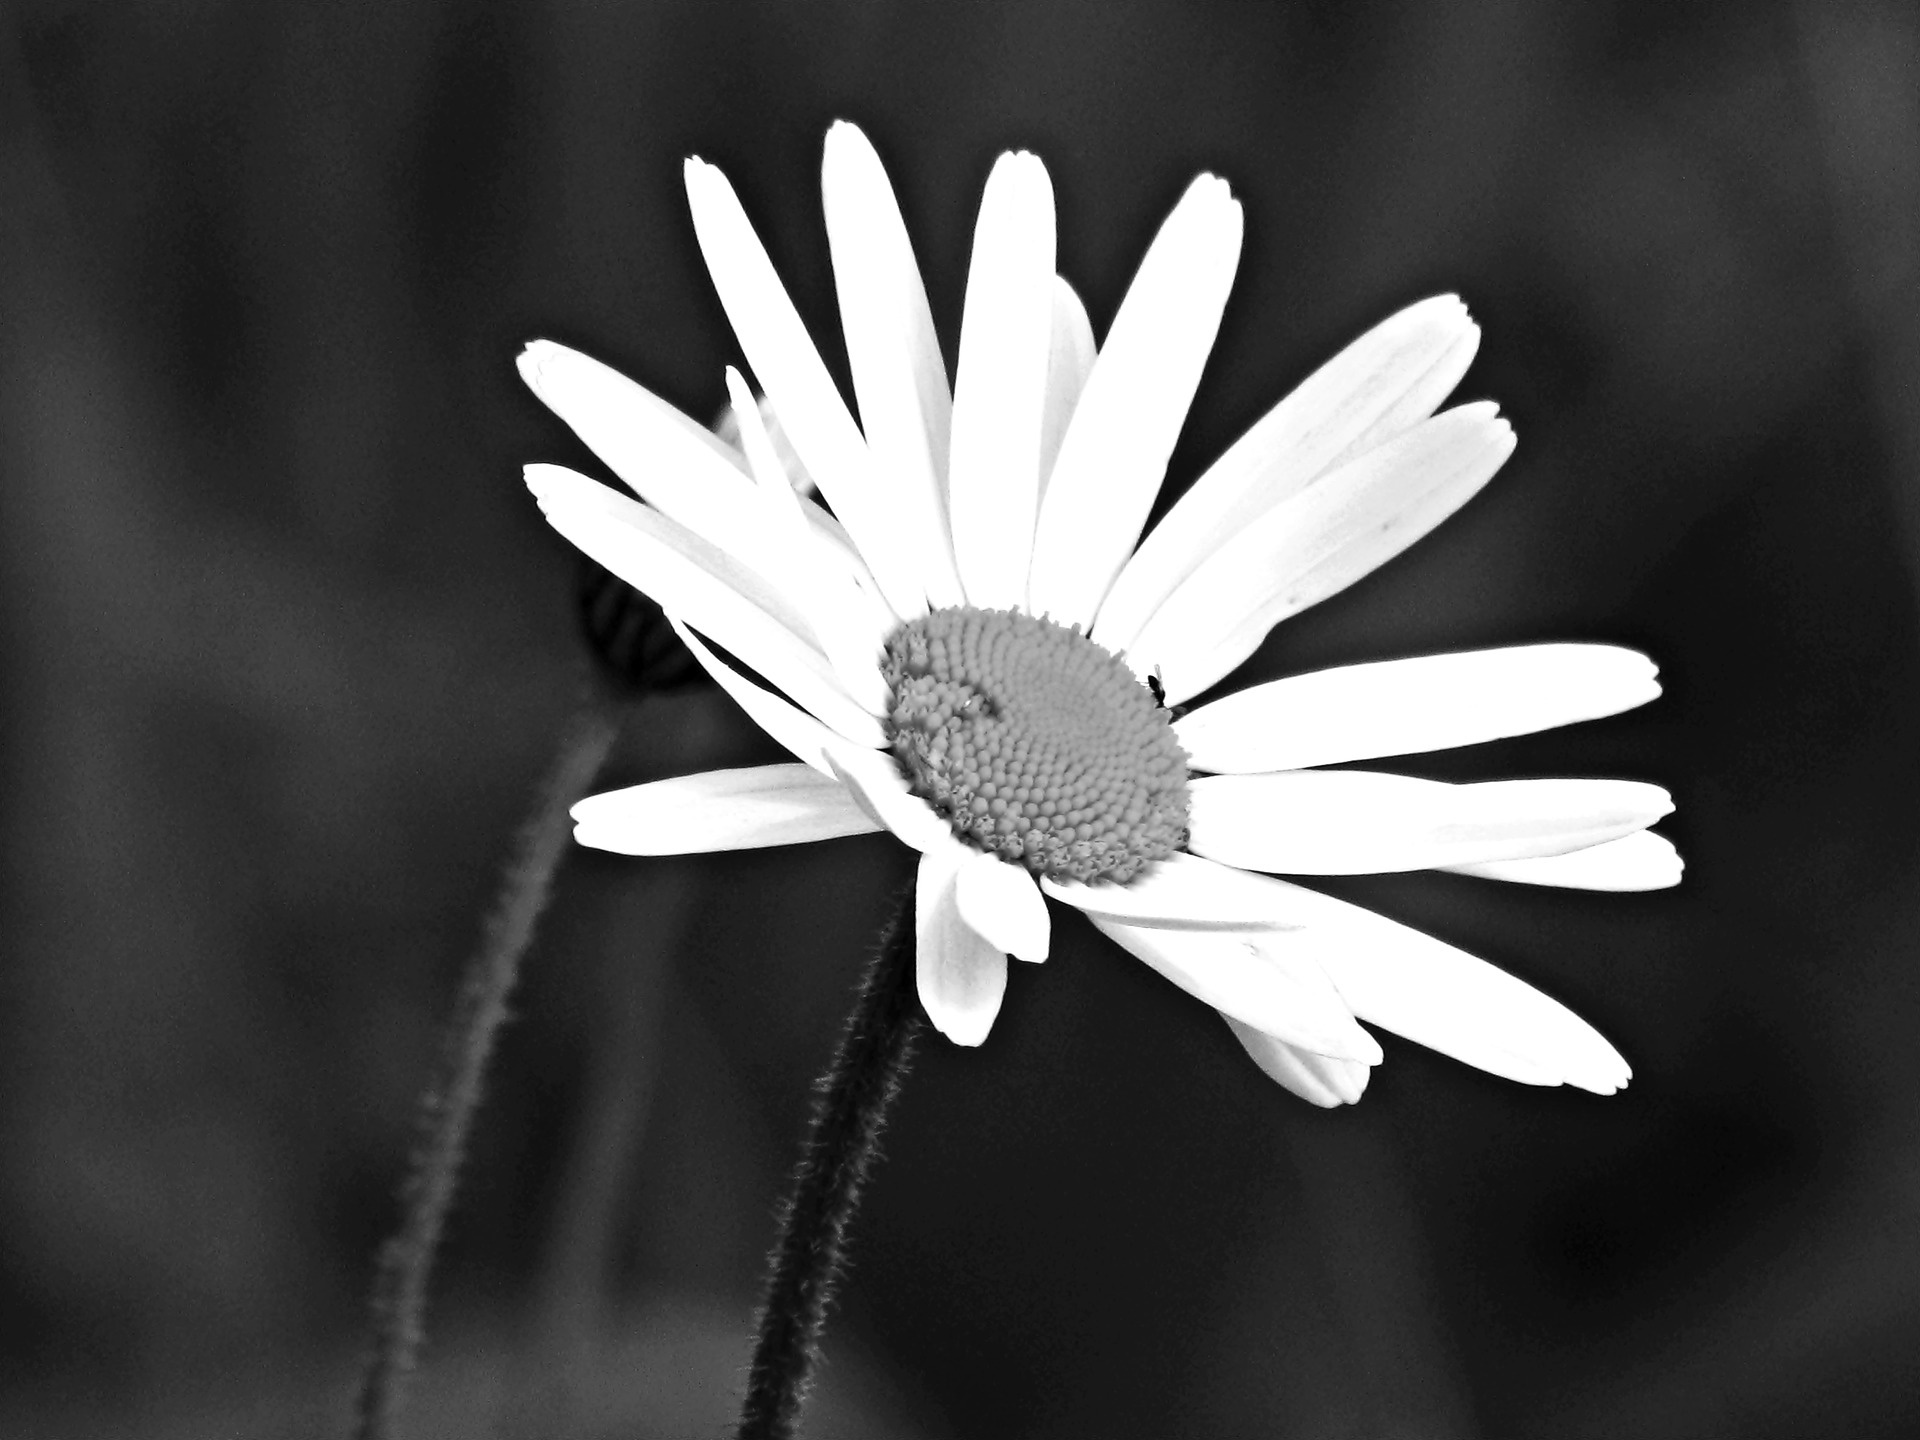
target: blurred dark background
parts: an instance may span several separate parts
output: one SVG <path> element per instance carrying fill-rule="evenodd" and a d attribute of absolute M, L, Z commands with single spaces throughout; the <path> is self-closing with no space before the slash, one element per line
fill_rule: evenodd
<path fill-rule="evenodd" d="M 1428 773 L 1637 775 L 1673 788 L 1688 881 L 1659 896 L 1566 895 L 1441 876 L 1338 887 L 1518 971 L 1592 1018 L 1637 1068 L 1618 1098 L 1510 1086 L 1396 1040 L 1359 1108 L 1319 1113 L 1263 1080 L 1208 1012 L 1063 915 L 1051 963 L 1017 970 L 1001 1022 L 980 1052 L 926 1047 L 863 1218 L 815 1434 L 949 1437 L 1909 1435 L 1920 1428 L 1920 816 L 1920 17 L 1908 3 L 1093 3 L 132 3 L 14 0 L 0 28 L 0 816 L 0 1431 L 12 1435 L 324 1435 L 343 1429 L 373 1249 L 391 1225 L 413 1105 L 499 864 L 574 702 L 573 559 L 518 482 L 523 461 L 592 462 L 516 382 L 512 357 L 535 334 L 586 347 L 701 417 L 718 413 L 733 345 L 694 248 L 678 168 L 695 151 L 728 170 L 834 365 L 840 356 L 816 177 L 827 123 L 858 120 L 887 159 L 951 346 L 979 188 L 997 151 L 1026 145 L 1048 161 L 1060 200 L 1061 265 L 1103 330 L 1155 225 L 1199 168 L 1232 180 L 1249 232 L 1234 301 L 1171 474 L 1182 484 L 1312 366 L 1403 302 L 1457 289 L 1487 332 L 1462 396 L 1499 399 L 1522 447 L 1485 495 L 1400 562 L 1276 633 L 1249 673 L 1548 637 L 1623 640 L 1662 662 L 1668 695 L 1644 713 L 1434 760 Z M 527 973 L 439 1276 L 416 1434 L 717 1435 L 726 1423 L 781 1172 L 905 852 L 872 837 L 792 850 L 650 862 L 572 853 Z M 632 708 L 609 778 L 624 781 L 776 756 L 731 707 L 697 691 Z"/>

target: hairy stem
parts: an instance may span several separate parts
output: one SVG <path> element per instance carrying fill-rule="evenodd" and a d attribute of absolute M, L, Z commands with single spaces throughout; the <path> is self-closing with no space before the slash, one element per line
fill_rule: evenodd
<path fill-rule="evenodd" d="M 812 1121 L 784 1214 L 782 1235 L 773 1255 L 737 1440 L 788 1440 L 810 1387 L 826 1313 L 844 1266 L 847 1232 L 879 1148 L 879 1138 L 923 1021 L 913 983 L 914 945 L 913 891 L 908 888 L 868 970 L 831 1066 L 818 1082 Z"/>
<path fill-rule="evenodd" d="M 520 829 L 497 896 L 465 972 L 436 1072 L 419 1105 L 416 1143 L 402 1195 L 405 1211 L 399 1231 L 381 1248 L 372 1296 L 373 1341 L 356 1402 L 354 1435 L 357 1440 L 394 1440 L 406 1385 L 423 1337 L 423 1317 L 432 1265 L 456 1187 L 495 1038 L 507 1015 L 507 1004 L 568 837 L 568 809 L 582 797 L 604 763 L 618 729 L 611 704 L 595 698 L 571 725 L 528 817 Z"/>

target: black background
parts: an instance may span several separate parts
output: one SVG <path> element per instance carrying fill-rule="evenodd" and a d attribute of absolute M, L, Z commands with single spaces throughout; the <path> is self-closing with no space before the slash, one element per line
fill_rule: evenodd
<path fill-rule="evenodd" d="M 1398 563 L 1280 630 L 1244 674 L 1550 637 L 1630 642 L 1663 664 L 1665 699 L 1615 720 L 1431 760 L 1423 774 L 1626 774 L 1670 786 L 1688 880 L 1657 896 L 1556 894 L 1438 875 L 1336 887 L 1513 968 L 1594 1020 L 1636 1067 L 1616 1098 L 1511 1086 L 1395 1040 L 1360 1107 L 1319 1113 L 1264 1080 L 1205 1009 L 1061 914 L 1052 961 L 1021 968 L 983 1049 L 929 1045 L 907 1090 L 861 1230 L 815 1434 L 951 1437 L 1897 1435 L 1920 1424 L 1920 1192 L 1915 569 L 1920 553 L 1920 24 L 1908 5 L 1400 3 L 557 3 L 131 4 L 22 0 L 0 31 L 0 824 L 0 1430 L 45 1436 L 332 1434 L 344 1425 L 372 1250 L 391 1224 L 412 1106 L 498 865 L 573 702 L 572 560 L 519 485 L 524 461 L 592 462 L 514 377 L 518 345 L 541 334 L 588 348 L 702 418 L 718 412 L 733 345 L 696 253 L 678 179 L 688 152 L 725 168 L 842 378 L 817 182 L 825 126 L 855 119 L 888 161 L 951 347 L 979 187 L 1001 148 L 1040 152 L 1060 198 L 1060 262 L 1103 331 L 1153 228 L 1198 169 L 1224 174 L 1246 206 L 1249 237 L 1224 329 L 1170 474 L 1181 485 L 1315 364 L 1398 305 L 1457 289 L 1487 333 L 1460 397 L 1499 399 L 1521 448 L 1482 497 Z M 652 862 L 573 852 L 527 974 L 439 1279 L 416 1434 L 721 1434 L 779 1182 L 851 985 L 908 857 L 874 837 L 782 851 Z M 634 710 L 610 776 L 624 781 L 776 756 L 729 705 L 700 692 Z"/>

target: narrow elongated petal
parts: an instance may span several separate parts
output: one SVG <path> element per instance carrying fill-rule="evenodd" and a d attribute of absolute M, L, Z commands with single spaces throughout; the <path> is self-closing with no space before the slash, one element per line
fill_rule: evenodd
<path fill-rule="evenodd" d="M 1120 574 L 1098 617 L 1094 632 L 1101 643 L 1118 650 L 1131 646 L 1148 617 L 1187 576 L 1244 527 L 1333 468 L 1429 416 L 1462 377 L 1477 348 L 1479 332 L 1457 297 L 1443 294 L 1400 311 L 1352 343 L 1283 399 L 1205 471 L 1148 535 Z"/>
<path fill-rule="evenodd" d="M 1289 936 L 1262 932 L 1177 931 L 1133 926 L 1090 914 L 1093 924 L 1131 953 L 1194 996 L 1231 1017 L 1320 1054 L 1374 1065 L 1383 1057 L 1376 1041 L 1359 1026 L 1324 972 L 1302 951 L 1289 945 Z"/>
<path fill-rule="evenodd" d="M 1556 856 L 1486 862 L 1446 867 L 1459 873 L 1513 882 L 1600 891 L 1633 892 L 1673 887 L 1681 881 L 1684 865 L 1670 841 L 1650 831 L 1642 831 L 1602 844 Z"/>
<path fill-rule="evenodd" d="M 681 621 L 668 617 L 676 633 L 701 666 L 756 724 L 805 764 L 831 779 L 834 774 L 825 756 L 829 747 L 843 738 L 792 703 L 754 683 L 723 662 Z"/>
<path fill-rule="evenodd" d="M 1636 651 L 1597 644 L 1546 644 L 1352 665 L 1269 682 L 1201 706 L 1175 722 L 1174 728 L 1195 769 L 1228 773 L 1285 770 L 1451 748 L 1565 725 L 1625 711 L 1654 699 L 1660 692 L 1654 663 Z"/>
<path fill-rule="evenodd" d="M 1091 325 L 1079 296 L 1063 278 L 1054 277 L 1052 330 L 1041 433 L 1039 472 L 1039 494 L 1042 501 L 1070 421 L 1098 353 Z"/>
<path fill-rule="evenodd" d="M 1475 403 L 1442 413 L 1357 458 L 1258 517 L 1182 582 L 1144 624 L 1130 652 L 1136 664 L 1161 667 L 1168 701 L 1176 704 L 1212 685 L 1252 653 L 1275 623 L 1343 589 L 1417 541 L 1479 491 L 1514 449 L 1512 431 L 1490 403 Z"/>
<path fill-rule="evenodd" d="M 921 553 L 920 537 L 905 521 L 896 500 L 875 471 L 867 447 L 728 181 L 717 169 L 696 158 L 686 161 L 685 179 L 696 235 L 716 289 L 741 346 L 803 463 L 852 537 L 891 606 L 905 619 L 925 612 L 926 601 L 922 573 L 928 557 Z"/>
<path fill-rule="evenodd" d="M 1087 884 L 1042 878 L 1039 883 L 1044 894 L 1093 915 L 1147 928 L 1219 930 L 1284 929 L 1290 923 L 1276 907 L 1268 879 L 1191 854 L 1177 853 L 1149 867 L 1127 884 Z"/>
<path fill-rule="evenodd" d="M 727 384 L 741 432 L 743 449 L 755 480 L 754 490 L 743 503 L 758 509 L 771 544 L 760 566 L 806 616 L 810 630 L 851 699 L 876 716 L 886 715 L 892 695 L 878 669 L 887 625 L 876 623 L 872 609 L 863 605 L 852 578 L 828 561 L 827 544 L 809 525 L 757 407 L 737 370 L 727 367 Z"/>
<path fill-rule="evenodd" d="M 958 844 L 948 826 L 921 799 L 910 792 L 890 754 L 839 741 L 829 745 L 826 752 L 829 767 L 873 819 L 918 852 L 945 851 L 948 844 Z"/>
<path fill-rule="evenodd" d="M 1524 1083 L 1547 1085 L 1565 1083 L 1606 1095 L 1627 1084 L 1631 1071 L 1615 1049 L 1589 1025 L 1558 1002 L 1503 971 L 1429 935 L 1342 901 L 1278 881 L 1293 896 L 1295 917 L 1304 928 L 1285 937 L 1322 966 L 1358 1017 L 1473 1066 Z"/>
<path fill-rule="evenodd" d="M 1141 532 L 1213 343 L 1239 256 L 1243 227 L 1242 210 L 1220 178 L 1204 174 L 1193 183 L 1159 231 L 1121 305 L 1075 409 L 1048 484 L 1034 546 L 1029 608 L 1062 624 L 1089 623 Z"/>
<path fill-rule="evenodd" d="M 937 608 L 964 603 L 946 520 L 944 469 L 949 440 L 953 400 L 920 272 L 892 187 L 869 140 L 856 126 L 839 121 L 828 131 L 823 160 L 823 191 L 827 229 L 846 342 L 862 426 L 875 469 L 895 493 L 903 524 L 916 531 L 928 601 Z"/>
<path fill-rule="evenodd" d="M 933 1026 L 956 1044 L 976 1046 L 983 1042 L 1000 1007 L 1007 979 L 1007 954 L 979 934 L 962 916 L 955 891 L 958 872 L 973 852 L 949 837 L 948 844 L 922 854 L 916 878 L 916 980 L 920 999 Z"/>
<path fill-rule="evenodd" d="M 881 592 L 871 573 L 844 528 L 835 517 L 816 502 L 803 496 L 800 500 L 800 508 L 815 542 L 814 551 L 816 555 L 824 554 L 832 568 L 853 584 L 863 609 L 869 617 L 869 628 L 884 635 L 899 624 L 899 618 Z"/>
<path fill-rule="evenodd" d="M 750 487 L 736 456 L 720 439 L 640 385 L 590 357 L 548 340 L 535 340 L 518 357 L 518 368 L 527 385 L 639 496 L 710 542 L 727 549 L 738 528 L 741 504 Z"/>
<path fill-rule="evenodd" d="M 716 771 L 659 781 L 592 796 L 573 807 L 576 840 L 583 845 L 630 855 L 672 855 L 776 846 L 872 832 L 879 828 L 839 783 L 801 764 L 781 764 Z"/>
<path fill-rule="evenodd" d="M 1293 874 L 1381 873 L 1563 854 L 1639 831 L 1673 810 L 1671 799 L 1659 786 L 1624 780 L 1554 779 L 1453 784 L 1363 771 L 1290 771 L 1267 774 L 1202 777 L 1190 783 L 1190 850 L 1228 865 Z"/>
<path fill-rule="evenodd" d="M 983 852 L 975 851 L 956 873 L 956 898 L 962 917 L 981 936 L 996 947 L 1024 961 L 1039 963 L 1048 957 L 1050 925 L 1044 900 L 1028 872 Z"/>
<path fill-rule="evenodd" d="M 773 445 L 780 469 L 795 492 L 809 497 L 817 491 L 817 486 L 794 450 L 770 401 L 761 395 L 751 405 Z M 742 410 L 730 402 L 714 425 L 713 434 L 734 452 L 740 451 L 742 443 Z M 732 460 L 737 464 L 740 456 L 736 453 Z"/>
<path fill-rule="evenodd" d="M 983 608 L 1007 608 L 1024 604 L 1039 492 L 1042 417 L 1051 345 L 1055 234 L 1053 194 L 1046 171 L 1036 156 L 1020 151 L 1002 156 L 989 177 L 976 227 L 959 352 L 948 477 L 954 551 L 968 603 Z"/>
<path fill-rule="evenodd" d="M 804 634 L 807 620 L 751 569 L 660 513 L 559 467 L 529 466 L 526 479 L 552 526 L 598 563 L 731 650 L 839 734 L 875 746 L 885 742 L 878 721 L 845 693 L 825 656 Z"/>
<path fill-rule="evenodd" d="M 1358 1061 L 1338 1059 L 1301 1049 L 1223 1015 L 1232 1033 L 1263 1072 L 1303 1099 L 1325 1109 L 1359 1101 L 1370 1077 L 1371 1066 Z"/>

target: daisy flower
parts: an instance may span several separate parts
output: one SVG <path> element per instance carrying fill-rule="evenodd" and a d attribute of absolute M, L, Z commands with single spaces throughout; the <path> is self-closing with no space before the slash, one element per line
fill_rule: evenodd
<path fill-rule="evenodd" d="M 1314 373 L 1206 470 L 1143 539 L 1144 526 L 1215 336 L 1242 244 L 1242 210 L 1217 176 L 1195 179 L 1150 245 L 1102 345 L 1055 265 L 1055 210 L 1047 171 L 1031 153 L 1003 154 L 989 175 L 976 226 L 953 386 L 891 184 L 865 135 L 842 122 L 825 139 L 824 210 L 859 421 L 837 390 L 725 176 L 697 158 L 684 171 L 695 234 L 763 400 L 728 370 L 737 449 L 597 361 L 542 340 L 521 355 L 522 375 L 639 499 L 555 466 L 529 466 L 527 481 L 556 530 L 661 605 L 700 664 L 796 761 L 668 779 L 592 797 L 573 811 L 582 844 L 639 856 L 781 845 L 886 829 L 916 852 L 916 982 L 927 1016 L 955 1043 L 980 1044 L 1003 1001 L 1010 956 L 1037 963 L 1049 953 L 1049 899 L 1081 911 L 1120 946 L 1213 1008 L 1268 1075 L 1320 1106 L 1356 1101 L 1383 1052 L 1361 1019 L 1514 1081 L 1614 1092 L 1630 1072 L 1611 1044 L 1560 1004 L 1487 962 L 1376 914 L 1275 877 L 1441 869 L 1516 882 L 1610 891 L 1676 884 L 1679 858 L 1648 826 L 1672 809 L 1662 788 L 1620 779 L 1536 779 L 1460 785 L 1341 765 L 1467 745 L 1621 712 L 1657 695 L 1654 665 L 1639 653 L 1600 644 L 1542 644 L 1347 666 L 1254 685 L 1182 712 L 1254 652 L 1273 625 L 1369 574 L 1473 497 L 1513 450 L 1512 431 L 1489 402 L 1437 409 L 1470 365 L 1479 332 L 1456 297 L 1431 298 L 1388 318 Z M 802 465 L 825 505 L 795 487 Z"/>

